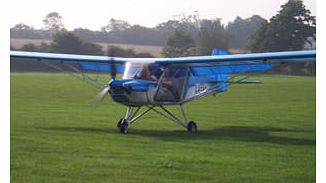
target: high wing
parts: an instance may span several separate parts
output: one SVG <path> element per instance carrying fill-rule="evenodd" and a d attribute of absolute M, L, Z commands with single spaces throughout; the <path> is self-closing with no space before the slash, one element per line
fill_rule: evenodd
<path fill-rule="evenodd" d="M 90 63 L 109 63 L 113 62 L 118 63 L 123 63 L 132 61 L 139 62 L 154 62 L 164 64 L 201 64 L 206 63 L 218 65 L 234 65 L 238 64 L 261 63 L 266 63 L 271 64 L 275 63 L 296 62 L 302 62 L 315 61 L 316 55 L 316 50 L 307 50 L 305 51 L 300 51 L 278 52 L 261 53 L 241 54 L 228 55 L 206 56 L 193 56 L 189 57 L 169 58 L 124 58 L 118 57 L 96 56 L 86 55 L 64 54 L 49 53 L 33 52 L 11 51 L 10 54 L 10 58 L 19 58 L 32 59 L 52 61 L 69 62 Z"/>
<path fill-rule="evenodd" d="M 206 56 L 184 57 L 164 59 L 157 61 L 158 63 L 167 64 L 194 64 L 227 65 L 250 64 L 253 63 L 262 63 L 273 64 L 278 63 L 301 62 L 306 62 L 310 61 L 314 62 L 316 57 L 316 50 L 306 50 L 304 51 L 298 51 L 278 52 L 260 53 L 240 54 L 228 55 Z"/>
<path fill-rule="evenodd" d="M 190 65 L 194 74 L 203 75 L 229 74 L 249 72 L 259 72 L 271 69 L 271 64 L 293 63 L 304 62 L 316 62 L 316 50 L 307 50 L 305 51 L 272 52 L 266 53 L 236 54 L 232 55 L 197 56 L 173 58 L 124 58 L 118 57 L 96 56 L 87 55 L 65 54 L 50 53 L 32 52 L 12 51 L 9 53 L 11 58 L 36 60 L 46 64 L 58 70 L 71 74 L 71 70 L 80 74 L 81 78 L 72 73 L 72 75 L 82 80 L 101 87 L 103 89 L 107 83 L 99 83 L 97 79 L 92 79 L 84 74 L 84 70 L 95 72 L 110 72 L 113 62 L 117 68 L 117 72 L 123 72 L 123 67 L 126 62 L 156 63 L 164 65 Z M 69 67 L 70 71 L 61 68 L 55 63 L 60 63 Z M 235 81 L 227 81 L 231 83 Z"/>
<path fill-rule="evenodd" d="M 109 63 L 113 62 L 122 64 L 126 62 L 133 61 L 146 62 L 150 62 L 154 59 L 150 58 L 126 58 L 116 57 L 100 56 L 86 55 L 68 54 L 48 53 L 38 52 L 34 52 L 14 51 L 10 51 L 10 57 L 13 58 L 33 59 L 40 60 L 48 61 L 69 62 L 90 63 Z"/>
<path fill-rule="evenodd" d="M 20 60 L 25 59 L 38 61 L 54 69 L 71 75 L 81 80 L 93 85 L 97 87 L 104 88 L 107 84 L 107 80 L 106 82 L 99 80 L 99 72 L 111 72 L 112 66 L 113 64 L 117 73 L 123 73 L 124 63 L 130 59 L 126 58 L 100 56 L 84 55 L 68 54 L 47 53 L 35 52 L 11 51 L 10 52 L 10 57 L 16 59 Z M 92 73 L 91 75 L 87 75 L 86 71 L 91 71 Z"/>
<path fill-rule="evenodd" d="M 165 65 L 187 65 L 190 67 L 192 74 L 198 77 L 205 78 L 209 81 L 209 78 L 213 78 L 222 85 L 225 91 L 228 84 L 255 84 L 260 82 L 245 81 L 245 79 L 249 78 L 250 76 L 263 71 L 271 70 L 273 65 L 293 63 L 316 62 L 316 50 L 306 50 L 304 51 L 298 51 L 276 52 L 260 53 L 240 54 L 228 55 L 224 51 L 222 55 L 203 56 L 185 57 L 162 59 L 155 62 Z M 234 74 L 231 76 L 227 74 Z"/>

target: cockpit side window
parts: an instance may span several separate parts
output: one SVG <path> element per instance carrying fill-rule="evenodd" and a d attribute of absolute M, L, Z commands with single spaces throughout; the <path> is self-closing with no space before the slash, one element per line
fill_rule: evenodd
<path fill-rule="evenodd" d="M 187 69 L 183 67 L 170 67 L 165 70 L 161 80 L 160 86 L 157 92 L 155 99 L 157 101 L 178 101 L 182 99 L 182 96 L 185 82 L 187 74 Z"/>

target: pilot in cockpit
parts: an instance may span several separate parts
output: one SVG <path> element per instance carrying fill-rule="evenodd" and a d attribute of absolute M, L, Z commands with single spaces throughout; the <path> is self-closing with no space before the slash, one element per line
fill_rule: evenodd
<path fill-rule="evenodd" d="M 144 80 L 152 81 L 157 82 L 161 76 L 163 70 L 161 66 L 154 64 L 150 64 L 152 65 L 145 65 L 141 71 L 142 72 L 140 72 L 136 74 L 136 78 Z"/>
<path fill-rule="evenodd" d="M 170 67 L 165 70 L 163 78 L 161 80 L 161 86 L 158 91 L 158 93 L 156 97 L 156 100 L 163 101 L 172 101 L 179 100 L 181 96 L 184 85 L 186 73 L 186 69 L 182 67 Z"/>

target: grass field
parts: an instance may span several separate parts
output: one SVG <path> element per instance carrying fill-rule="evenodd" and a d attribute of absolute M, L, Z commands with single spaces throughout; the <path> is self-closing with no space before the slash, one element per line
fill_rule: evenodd
<path fill-rule="evenodd" d="M 185 105 L 189 118 L 197 122 L 199 134 L 190 134 L 180 127 L 154 114 L 150 114 L 130 128 L 128 135 L 119 134 L 116 126 L 117 120 L 124 115 L 126 107 L 113 103 L 109 96 L 95 110 L 88 105 L 98 91 L 86 84 L 62 74 L 29 74 L 13 73 L 11 77 L 11 182 L 30 182 L 34 183 L 41 182 L 156 182 L 259 182 L 315 182 L 316 161 L 315 130 L 315 77 L 263 76 L 258 78 L 266 84 L 260 85 L 237 85 L 230 88 L 229 92 L 220 94 L 216 97 L 211 96 Z"/>

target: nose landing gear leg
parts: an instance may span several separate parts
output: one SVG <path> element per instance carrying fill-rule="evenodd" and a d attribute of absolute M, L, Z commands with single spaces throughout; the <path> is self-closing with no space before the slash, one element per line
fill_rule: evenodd
<path fill-rule="evenodd" d="M 126 118 L 121 118 L 118 123 L 117 126 L 120 130 L 120 133 L 127 134 L 128 132 L 128 128 L 130 124 L 130 118 L 132 114 L 133 108 L 130 106 L 128 106 L 127 111 L 125 117 Z"/>

